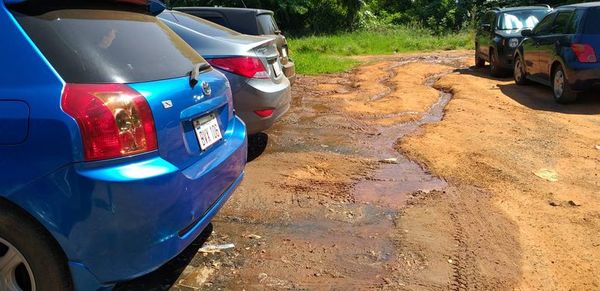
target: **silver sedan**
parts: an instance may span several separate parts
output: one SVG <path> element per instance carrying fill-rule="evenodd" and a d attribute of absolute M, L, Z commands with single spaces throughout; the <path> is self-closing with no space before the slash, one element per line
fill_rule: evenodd
<path fill-rule="evenodd" d="M 291 98 L 290 83 L 283 73 L 275 38 L 245 35 L 194 16 L 176 11 L 168 10 L 159 15 L 165 24 L 174 31 L 205 58 L 212 66 L 223 73 L 229 80 L 231 85 L 235 110 L 242 120 L 246 123 L 248 134 L 256 134 L 269 128 L 289 110 Z"/>

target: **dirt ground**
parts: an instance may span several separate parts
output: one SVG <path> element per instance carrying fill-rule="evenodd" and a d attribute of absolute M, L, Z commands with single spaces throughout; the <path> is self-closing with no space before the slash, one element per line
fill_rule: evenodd
<path fill-rule="evenodd" d="M 121 290 L 283 289 L 496 290 L 600 290 L 600 100 L 597 89 L 572 106 L 555 105 L 548 88 L 535 85 L 519 88 L 509 79 L 490 78 L 485 69 L 471 68 L 471 51 L 452 51 L 434 53 L 362 58 L 368 63 L 348 73 L 299 78 L 293 90 L 293 106 L 289 113 L 270 131 L 250 138 L 250 159 L 245 180 L 203 236 L 180 256 L 158 271 L 124 286 Z M 223 246 L 225 250 L 215 250 L 210 247 Z"/>

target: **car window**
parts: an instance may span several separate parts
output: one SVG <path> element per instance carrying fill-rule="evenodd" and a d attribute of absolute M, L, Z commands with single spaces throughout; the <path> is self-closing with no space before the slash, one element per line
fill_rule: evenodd
<path fill-rule="evenodd" d="M 228 25 L 227 21 L 222 17 L 218 16 L 208 16 L 204 17 L 201 17 L 207 20 L 217 24 L 223 26 L 227 27 Z"/>
<path fill-rule="evenodd" d="M 560 11 L 556 17 L 554 24 L 550 33 L 553 34 L 565 34 L 574 33 L 575 31 L 574 15 L 574 11 Z"/>
<path fill-rule="evenodd" d="M 598 8 L 590 8 L 586 14 L 586 19 L 584 29 L 584 33 L 589 34 L 600 34 L 600 7 L 596 7 Z"/>
<path fill-rule="evenodd" d="M 199 17 L 179 12 L 172 11 L 168 12 L 163 12 L 158 16 L 162 19 L 164 14 L 171 14 L 178 24 L 193 30 L 209 36 L 220 37 L 226 37 L 230 36 L 239 35 L 239 33 L 237 32 L 217 24 Z"/>
<path fill-rule="evenodd" d="M 548 34 L 551 30 L 557 13 L 553 13 L 543 18 L 543 20 L 534 28 L 533 33 L 536 35 L 541 35 Z"/>
<path fill-rule="evenodd" d="M 279 30 L 275 21 L 272 15 L 270 14 L 260 14 L 262 15 L 258 15 L 257 20 L 262 33 L 263 34 L 276 34 L 276 30 L 277 32 Z"/>
<path fill-rule="evenodd" d="M 22 4 L 9 7 L 15 17 L 33 41 L 64 80 L 71 83 L 127 83 L 142 82 L 186 76 L 194 65 L 205 61 L 191 47 L 154 16 L 132 11 L 113 10 L 106 7 L 90 9 L 89 7 L 76 9 L 56 7 L 42 11 L 35 5 Z"/>
<path fill-rule="evenodd" d="M 547 13 L 547 10 L 525 10 L 521 11 L 514 11 L 502 13 L 499 18 L 498 23 L 498 29 L 503 30 L 530 29 L 536 26 L 540 21 Z"/>

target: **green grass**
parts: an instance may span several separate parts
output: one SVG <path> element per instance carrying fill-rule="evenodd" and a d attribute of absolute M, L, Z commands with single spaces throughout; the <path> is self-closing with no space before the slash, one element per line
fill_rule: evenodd
<path fill-rule="evenodd" d="M 420 29 L 399 28 L 391 30 L 374 32 L 365 31 L 326 36 L 314 36 L 298 38 L 290 38 L 289 43 L 292 57 L 296 65 L 297 73 L 312 75 L 345 71 L 350 69 L 360 62 L 348 58 L 349 56 L 366 55 L 383 55 L 396 53 L 439 50 L 465 49 L 472 47 L 472 34 L 468 32 L 435 36 L 426 30 Z"/>
<path fill-rule="evenodd" d="M 332 73 L 347 71 L 360 63 L 359 62 L 348 58 L 332 55 L 310 52 L 306 53 L 293 53 L 292 57 L 298 73 L 308 75 L 314 75 Z"/>

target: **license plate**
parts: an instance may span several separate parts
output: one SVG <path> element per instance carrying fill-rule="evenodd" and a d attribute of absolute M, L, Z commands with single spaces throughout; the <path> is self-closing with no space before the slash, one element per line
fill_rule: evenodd
<path fill-rule="evenodd" d="M 215 114 L 209 114 L 193 121 L 193 123 L 198 141 L 202 150 L 205 150 L 222 139 L 221 131 Z"/>
<path fill-rule="evenodd" d="M 283 73 L 281 68 L 279 62 L 277 62 L 273 64 L 273 66 L 274 72 L 276 77 L 278 77 Z"/>

